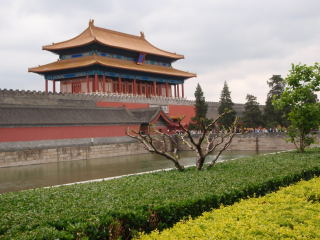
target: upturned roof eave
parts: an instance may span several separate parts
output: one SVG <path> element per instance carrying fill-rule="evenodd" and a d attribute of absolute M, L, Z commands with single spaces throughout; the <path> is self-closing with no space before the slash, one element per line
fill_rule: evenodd
<path fill-rule="evenodd" d="M 146 69 L 132 68 L 124 66 L 116 66 L 111 64 L 107 64 L 101 61 L 99 61 L 99 58 L 95 56 L 94 58 L 90 60 L 90 58 L 88 63 L 81 64 L 81 63 L 77 66 L 73 66 L 71 67 L 67 66 L 54 69 L 49 69 L 39 70 L 38 68 L 44 67 L 54 63 L 62 62 L 63 61 L 68 61 L 66 60 L 62 60 L 45 65 L 40 66 L 38 67 L 28 68 L 28 72 L 32 72 L 36 73 L 43 74 L 50 72 L 54 72 L 71 69 L 74 68 L 79 68 L 88 67 L 96 64 L 101 65 L 107 67 L 111 67 L 115 68 L 128 70 L 133 71 L 139 71 L 143 72 L 156 74 L 173 76 L 177 77 L 192 78 L 197 76 L 196 74 L 187 72 L 184 72 L 180 70 L 176 70 L 184 73 L 179 74 L 177 73 L 167 73 L 150 69 Z M 136 65 L 139 66 L 145 66 L 143 65 Z"/>
<path fill-rule="evenodd" d="M 156 123 L 159 119 L 161 116 L 169 125 L 173 126 L 176 126 L 177 125 L 174 121 L 173 122 L 170 118 L 160 107 L 159 109 L 152 117 L 149 122 L 152 124 Z"/>
<path fill-rule="evenodd" d="M 117 68 L 122 69 L 133 71 L 139 71 L 147 73 L 157 74 L 162 75 L 167 75 L 175 77 L 181 77 L 187 79 L 193 78 L 198 76 L 195 74 L 189 75 L 189 76 L 173 74 L 165 73 L 161 73 L 144 70 L 134 70 L 129 68 L 125 68 L 109 66 L 95 62 L 97 63 L 92 63 L 86 64 L 75 68 L 80 68 L 89 67 L 95 65 L 101 65 L 107 67 Z M 28 68 L 28 72 L 31 72 L 43 75 L 47 73 L 54 72 L 71 69 L 72 68 L 63 68 L 55 70 L 48 70 L 38 71 L 34 69 L 36 68 Z"/>

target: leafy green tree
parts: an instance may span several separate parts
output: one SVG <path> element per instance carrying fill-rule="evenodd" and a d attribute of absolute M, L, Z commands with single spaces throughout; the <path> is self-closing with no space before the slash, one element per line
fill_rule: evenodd
<path fill-rule="evenodd" d="M 288 132 L 291 142 L 293 142 L 299 152 L 304 152 L 306 147 L 310 145 L 314 140 L 311 134 L 313 130 L 317 130 L 320 125 L 320 104 L 317 98 L 317 94 L 320 90 L 320 67 L 319 63 L 315 63 L 314 65 L 308 66 L 304 64 L 292 65 L 292 67 L 286 79 L 285 79 L 287 86 L 279 99 L 273 101 L 276 107 L 276 108 L 281 110 L 289 107 L 288 117 L 290 124 Z"/>
<path fill-rule="evenodd" d="M 227 128 L 228 128 L 233 124 L 236 117 L 236 113 L 233 108 L 234 103 L 232 101 L 230 93 L 231 95 L 231 93 L 226 82 L 224 82 L 224 85 L 221 93 L 218 110 L 218 113 L 221 114 L 225 112 L 226 112 L 221 118 L 219 122 L 223 126 Z"/>
<path fill-rule="evenodd" d="M 262 125 L 262 115 L 259 106 L 259 102 L 258 104 L 257 99 L 255 96 L 248 94 L 247 94 L 246 98 L 247 102 L 245 103 L 244 110 L 243 114 L 242 121 L 245 127 L 254 128 L 256 128 Z"/>
<path fill-rule="evenodd" d="M 285 82 L 281 75 L 273 75 L 267 82 L 270 88 L 270 90 L 267 96 L 266 104 L 265 104 L 263 116 L 264 123 L 267 128 L 273 128 L 279 125 L 287 127 L 288 126 L 288 122 L 286 118 L 286 114 L 288 113 L 287 109 L 280 110 L 276 109 L 272 103 L 273 98 L 274 99 L 278 99 L 283 92 L 285 88 Z"/>
<path fill-rule="evenodd" d="M 199 120 L 203 120 L 206 119 L 206 115 L 208 110 L 208 106 L 205 100 L 204 94 L 201 87 L 199 83 L 198 83 L 194 94 L 195 98 L 195 116 L 192 120 L 196 122 L 197 123 L 201 121 Z"/>

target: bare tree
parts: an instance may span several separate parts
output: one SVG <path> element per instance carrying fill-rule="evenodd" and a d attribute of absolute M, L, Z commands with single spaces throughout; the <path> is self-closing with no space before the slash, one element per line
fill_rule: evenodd
<path fill-rule="evenodd" d="M 196 152 L 197 156 L 196 161 L 196 167 L 199 171 L 202 169 L 206 159 L 209 154 L 217 153 L 213 159 L 208 165 L 208 169 L 214 166 L 221 154 L 229 147 L 236 132 L 236 128 L 238 123 L 238 118 L 236 118 L 232 125 L 228 129 L 218 126 L 218 122 L 225 113 L 223 113 L 214 120 L 210 121 L 207 119 L 201 119 L 196 122 L 199 134 L 193 134 L 193 131 L 188 128 L 181 123 L 182 119 L 178 120 L 179 129 L 179 133 L 171 134 L 159 131 L 149 126 L 148 129 L 148 133 L 143 133 L 127 129 L 127 135 L 137 140 L 144 145 L 145 149 L 149 151 L 163 156 L 173 162 L 175 166 L 179 171 L 183 171 L 184 167 L 179 162 L 180 158 L 178 151 L 179 140 L 191 150 Z M 169 149 L 167 143 L 170 143 L 172 149 Z"/>
<path fill-rule="evenodd" d="M 214 120 L 210 122 L 206 119 L 200 119 L 197 124 L 200 130 L 198 141 L 190 130 L 189 130 L 179 122 L 180 127 L 184 133 L 181 137 L 183 143 L 187 145 L 191 150 L 195 151 L 197 155 L 196 162 L 196 169 L 201 170 L 205 162 L 207 156 L 216 152 L 218 152 L 210 163 L 209 162 L 208 168 L 210 168 L 215 165 L 215 164 L 222 153 L 224 151 L 229 147 L 236 132 L 236 128 L 238 123 L 238 118 L 235 119 L 232 125 L 228 128 L 224 128 L 217 125 L 219 121 L 225 113 L 223 113 Z"/>
<path fill-rule="evenodd" d="M 178 153 L 178 144 L 177 140 L 174 135 L 159 131 L 149 126 L 148 125 L 148 129 L 147 133 L 138 132 L 136 131 L 127 129 L 126 133 L 128 136 L 133 138 L 137 140 L 144 145 L 145 149 L 148 151 L 165 157 L 174 163 L 175 167 L 180 171 L 184 171 L 184 166 L 180 164 L 179 159 L 180 161 L 180 157 Z M 169 142 L 171 144 L 168 144 L 168 140 Z"/>

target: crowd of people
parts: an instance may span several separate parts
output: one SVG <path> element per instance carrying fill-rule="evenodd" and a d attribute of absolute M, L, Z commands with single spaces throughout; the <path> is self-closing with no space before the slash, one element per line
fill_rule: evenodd
<path fill-rule="evenodd" d="M 259 127 L 257 128 L 243 128 L 242 133 L 276 133 L 287 132 L 287 129 L 282 127 L 272 128 L 267 128 Z"/>

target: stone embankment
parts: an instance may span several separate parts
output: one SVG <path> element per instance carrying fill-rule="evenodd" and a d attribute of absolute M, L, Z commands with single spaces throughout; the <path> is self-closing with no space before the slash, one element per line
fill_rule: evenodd
<path fill-rule="evenodd" d="M 140 143 L 134 142 L 133 140 L 126 137 L 120 138 L 111 138 L 68 140 L 42 141 L 24 143 L 0 144 L 0 167 L 5 167 L 25 165 L 45 163 L 90 159 L 146 153 L 147 152 Z M 239 134 L 234 137 L 233 141 L 228 150 L 272 151 L 277 151 L 294 149 L 295 148 L 293 144 L 286 141 L 286 135 L 273 133 L 275 134 Z"/>
<path fill-rule="evenodd" d="M 82 140 L 40 141 L 36 141 L 35 146 L 31 146 L 33 143 L 25 144 L 15 144 L 10 146 L 6 145 L 10 151 L 3 150 L 4 148 L 0 149 L 0 167 L 5 167 L 26 165 L 47 163 L 67 161 L 82 160 L 107 157 L 119 156 L 146 153 L 146 150 L 139 143 L 128 140 L 124 140 L 123 142 L 113 141 L 106 139 L 80 139 Z"/>

